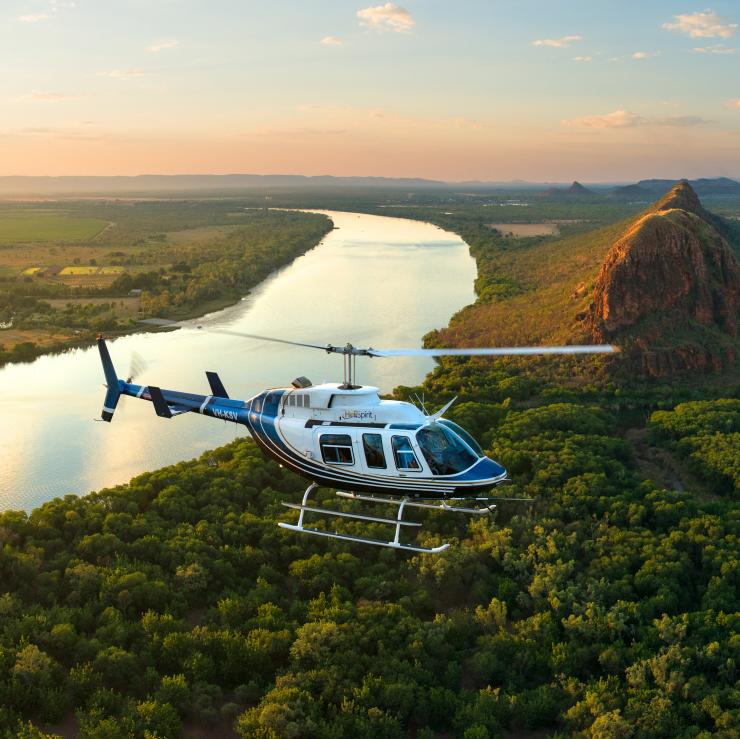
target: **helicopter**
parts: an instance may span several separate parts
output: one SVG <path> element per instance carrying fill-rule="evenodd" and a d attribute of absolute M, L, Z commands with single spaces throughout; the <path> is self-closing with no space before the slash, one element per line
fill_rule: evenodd
<path fill-rule="evenodd" d="M 409 507 L 477 515 L 491 514 L 498 499 L 483 494 L 509 479 L 503 466 L 486 456 L 480 445 L 465 429 L 443 416 L 457 398 L 431 414 L 409 402 L 381 398 L 377 387 L 355 384 L 357 358 L 472 356 L 517 356 L 606 353 L 619 351 L 613 345 L 587 345 L 435 349 L 383 349 L 314 344 L 212 328 L 208 331 L 323 351 L 343 355 L 344 382 L 313 384 L 307 377 L 296 377 L 289 387 L 267 389 L 246 400 L 231 399 L 216 371 L 205 372 L 211 393 L 203 395 L 140 385 L 117 376 L 104 336 L 99 333 L 97 341 L 107 388 L 100 421 L 111 422 L 121 395 L 150 401 L 158 417 L 170 419 L 185 413 L 194 413 L 243 425 L 265 455 L 310 481 L 300 503 L 282 502 L 285 507 L 299 512 L 297 523 L 278 522 L 280 527 L 289 531 L 416 553 L 436 554 L 448 548 L 449 543 L 428 547 L 401 542 L 401 531 L 422 525 L 403 517 Z M 398 506 L 395 519 L 309 505 L 309 497 L 322 486 L 334 489 L 339 497 L 366 502 Z M 303 525 L 308 514 L 393 526 L 393 539 L 372 538 Z M 161 319 L 148 319 L 142 323 L 171 328 L 180 325 Z"/>

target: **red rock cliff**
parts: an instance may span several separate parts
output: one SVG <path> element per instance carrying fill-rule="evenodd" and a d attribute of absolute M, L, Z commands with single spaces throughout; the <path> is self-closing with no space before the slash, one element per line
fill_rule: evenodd
<path fill-rule="evenodd" d="M 729 338 L 737 336 L 740 301 L 740 265 L 732 249 L 719 232 L 688 182 L 678 184 L 648 212 L 636 220 L 610 250 L 597 278 L 588 322 L 594 341 L 609 341 L 624 338 L 628 350 L 649 375 L 660 376 L 688 369 L 719 369 L 732 359 L 734 341 L 724 342 L 723 352 L 717 353 L 717 342 L 707 342 L 708 335 L 720 334 Z"/>

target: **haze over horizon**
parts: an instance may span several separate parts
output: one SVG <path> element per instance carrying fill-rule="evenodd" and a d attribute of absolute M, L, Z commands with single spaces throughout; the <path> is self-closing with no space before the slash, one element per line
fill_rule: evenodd
<path fill-rule="evenodd" d="M 740 88 L 737 75 L 739 10 L 735 1 L 719 0 L 708 7 L 658 0 L 648 6 L 629 0 L 597 9 L 587 2 L 470 2 L 459 8 L 441 0 L 394 2 L 319 0 L 309 5 L 293 0 L 267 6 L 253 2 L 182 0 L 93 4 L 90 0 L 9 0 L 0 12 L 0 57 L 9 71 L 0 82 L 0 175 L 51 176 L 232 173 L 416 177 L 454 182 L 464 180 L 554 182 L 610 182 L 657 178 L 740 176 Z"/>

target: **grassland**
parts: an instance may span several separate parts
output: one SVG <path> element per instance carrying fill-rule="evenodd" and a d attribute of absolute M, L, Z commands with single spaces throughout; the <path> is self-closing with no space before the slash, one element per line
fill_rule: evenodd
<path fill-rule="evenodd" d="M 495 345 L 559 342 L 571 339 L 582 330 L 577 316 L 586 310 L 593 294 L 594 280 L 609 249 L 624 229 L 626 222 L 620 222 L 594 231 L 547 240 L 493 238 L 480 250 L 486 254 L 485 281 L 492 281 L 494 289 L 488 298 L 464 310 L 450 329 L 443 332 L 443 337 L 461 344 L 491 342 Z"/>
<path fill-rule="evenodd" d="M 107 223 L 97 218 L 76 216 L 65 210 L 48 208 L 20 209 L 2 208 L 0 212 L 0 245 L 7 244 L 37 242 L 68 242 L 92 239 L 106 227 Z"/>

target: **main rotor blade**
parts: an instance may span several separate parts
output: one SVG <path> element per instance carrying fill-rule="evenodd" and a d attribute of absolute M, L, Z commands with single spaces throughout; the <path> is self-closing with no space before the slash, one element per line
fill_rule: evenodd
<path fill-rule="evenodd" d="M 344 347 L 328 344 L 324 345 L 294 341 L 230 330 L 190 324 L 157 318 L 139 320 L 143 324 L 173 328 L 196 328 L 205 332 L 222 334 L 301 347 L 318 349 L 330 353 L 358 356 L 383 357 L 426 356 L 430 357 L 451 356 L 515 356 L 572 354 L 616 353 L 620 351 L 619 347 L 605 344 L 593 345 L 541 346 L 474 348 L 442 348 L 420 349 L 415 348 L 393 349 L 358 348 L 348 343 Z"/>
<path fill-rule="evenodd" d="M 425 356 L 431 357 L 448 356 L 507 356 L 530 355 L 571 354 L 613 353 L 619 352 L 619 348 L 613 345 L 569 345 L 565 346 L 538 346 L 516 347 L 476 348 L 466 348 L 458 349 L 454 348 L 424 349 L 369 349 L 365 351 L 369 356 L 378 357 Z"/>
<path fill-rule="evenodd" d="M 194 328 L 209 333 L 215 333 L 239 337 L 284 344 L 302 347 L 320 349 L 329 353 L 336 352 L 342 353 L 343 348 L 330 345 L 321 345 L 292 341 L 278 338 L 235 331 L 229 329 L 225 329 L 200 325 L 194 325 L 181 322 L 176 322 L 165 319 L 155 318 L 145 319 L 138 321 L 143 324 L 172 328 Z"/>
<path fill-rule="evenodd" d="M 329 353 L 341 351 L 341 347 L 336 347 L 329 345 L 320 345 L 293 341 L 260 335 L 256 335 L 252 334 L 224 329 L 205 327 L 199 325 L 194 328 L 210 333 L 217 333 L 227 335 L 277 343 L 301 347 L 312 348 L 322 350 Z"/>

